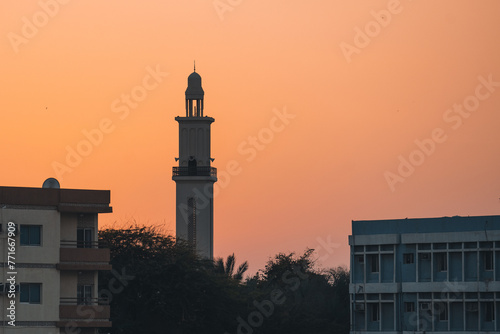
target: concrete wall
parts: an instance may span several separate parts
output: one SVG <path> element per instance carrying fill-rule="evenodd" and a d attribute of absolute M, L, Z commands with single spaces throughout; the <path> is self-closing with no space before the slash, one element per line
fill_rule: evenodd
<path fill-rule="evenodd" d="M 9 220 L 19 225 L 42 225 L 41 246 L 21 246 L 19 234 L 16 238 L 17 257 L 20 263 L 47 263 L 54 264 L 59 262 L 59 250 L 60 230 L 59 226 L 60 218 L 59 213 L 55 210 L 47 210 L 27 209 L 23 210 L 9 209 L 1 209 L 1 218 L 4 229 Z"/>
<path fill-rule="evenodd" d="M 41 304 L 26 304 L 19 301 L 20 294 L 17 294 L 16 298 L 17 310 L 16 312 L 17 316 L 16 321 L 57 321 L 59 317 L 60 285 L 60 277 L 59 272 L 55 269 L 29 268 L 19 268 L 17 278 L 19 283 L 41 283 Z M 3 298 L 6 298 L 5 294 Z"/>
<path fill-rule="evenodd" d="M 61 216 L 61 222 L 60 226 L 61 232 L 60 231 L 61 237 L 61 241 L 76 241 L 77 237 L 76 228 L 77 230 L 77 214 L 73 213 L 62 213 Z"/>
<path fill-rule="evenodd" d="M 78 272 L 74 271 L 61 271 L 60 274 L 60 282 L 61 280 L 60 289 L 60 297 L 63 298 L 76 298 L 77 296 L 77 290 Z"/>
<path fill-rule="evenodd" d="M 24 225 L 41 225 L 41 246 L 20 246 L 20 227 L 16 237 L 16 283 L 41 283 L 41 304 L 30 304 L 20 303 L 20 294 L 16 294 L 16 321 L 57 321 L 59 317 L 60 279 L 59 271 L 54 267 L 59 261 L 60 227 L 59 229 L 60 215 L 57 210 L 26 208 L 20 209 L 0 209 L 0 220 L 5 231 L 8 222 L 12 221 L 19 226 Z M 6 234 L 2 233 L 0 255 L 6 259 Z M 5 294 L 0 296 L 1 303 L 5 308 L 10 299 Z M 2 270 L 2 277 L 7 277 L 7 269 L 5 266 Z M 2 307 L 2 318 L 5 319 L 4 307 Z M 28 333 L 32 328 L 22 333 Z"/>

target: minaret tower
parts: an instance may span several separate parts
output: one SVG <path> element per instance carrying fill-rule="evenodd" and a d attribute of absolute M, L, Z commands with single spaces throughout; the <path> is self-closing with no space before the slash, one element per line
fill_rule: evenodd
<path fill-rule="evenodd" d="M 200 256 L 213 260 L 213 185 L 217 180 L 217 173 L 216 168 L 211 167 L 212 158 L 210 153 L 211 125 L 215 118 L 204 116 L 204 93 L 201 82 L 201 77 L 195 70 L 188 78 L 188 86 L 185 93 L 186 103 L 186 114 L 184 118 L 179 116 L 174 119 L 179 123 L 179 155 L 176 159 L 179 163 L 178 167 L 173 167 L 173 179 L 176 183 L 176 237 L 186 240 L 194 246 Z"/>

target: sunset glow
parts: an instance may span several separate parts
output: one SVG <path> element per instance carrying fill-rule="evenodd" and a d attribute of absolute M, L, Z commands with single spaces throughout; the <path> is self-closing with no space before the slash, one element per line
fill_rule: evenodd
<path fill-rule="evenodd" d="M 437 1 L 240 1 L 216 0 L 167 2 L 163 1 L 27 0 L 2 2 L 0 6 L 1 98 L 3 111 L 0 132 L 2 151 L 0 185 L 40 187 L 47 177 L 56 177 L 63 188 L 111 190 L 112 214 L 101 215 L 100 227 L 129 225 L 131 221 L 160 227 L 175 234 L 175 184 L 171 176 L 178 150 L 178 125 L 174 118 L 184 114 L 184 93 L 194 60 L 205 91 L 205 115 L 213 117 L 211 153 L 219 176 L 215 191 L 214 256 L 225 256 L 234 252 L 238 261 L 249 260 L 251 273 L 263 267 L 268 258 L 278 253 L 316 248 L 320 266 L 349 265 L 347 237 L 351 232 L 351 220 L 466 215 L 494 215 L 500 213 L 500 130 L 500 2 L 455 0 Z"/>

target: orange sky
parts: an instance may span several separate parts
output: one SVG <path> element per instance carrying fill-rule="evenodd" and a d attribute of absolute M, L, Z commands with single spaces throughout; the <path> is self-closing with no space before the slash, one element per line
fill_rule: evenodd
<path fill-rule="evenodd" d="M 2 151 L 0 185 L 39 187 L 47 177 L 56 176 L 64 188 L 111 189 L 113 213 L 101 217 L 101 226 L 133 219 L 144 224 L 158 224 L 174 232 L 175 185 L 170 176 L 178 148 L 177 124 L 173 117 L 184 114 L 184 94 L 194 58 L 205 89 L 205 113 L 216 120 L 212 127 L 212 155 L 220 174 L 231 160 L 239 165 L 238 171 L 222 184 L 215 200 L 215 256 L 226 256 L 234 251 L 238 260 L 249 260 L 252 272 L 262 267 L 267 259 L 278 252 L 302 251 L 307 247 L 317 248 L 321 266 L 348 265 L 350 220 L 496 214 L 500 213 L 500 132 L 498 128 L 500 117 L 500 1 L 293 1 L 194 0 L 188 1 L 7 0 L 0 3 L 0 95 L 2 114 L 0 133 Z M 79 161 L 66 161 L 68 149 L 86 153 Z M 89 148 L 82 130 L 97 135 Z M 133 93 L 136 99 L 127 106 L 120 99 Z M 292 115 L 283 123 L 275 120 L 276 113 Z M 259 150 L 253 149 L 250 137 L 256 137 Z M 400 167 L 402 159 L 418 166 Z M 157 70 L 156 79 L 146 77 Z M 421 150 L 416 141 L 427 145 Z"/>

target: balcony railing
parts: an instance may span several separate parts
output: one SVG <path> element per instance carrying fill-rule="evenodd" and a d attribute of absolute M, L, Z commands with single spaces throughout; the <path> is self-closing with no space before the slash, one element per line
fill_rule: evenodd
<path fill-rule="evenodd" d="M 59 315 L 60 321 L 55 322 L 57 327 L 66 327 L 70 325 L 78 327 L 96 328 L 103 327 L 111 327 L 112 323 L 109 321 L 110 315 L 110 307 L 106 300 L 103 300 L 95 298 L 87 298 L 84 300 L 81 298 L 60 298 Z"/>
<path fill-rule="evenodd" d="M 82 298 L 74 297 L 61 297 L 60 300 L 60 305 L 109 305 L 109 299 L 107 298 L 98 298 L 80 297 Z"/>
<path fill-rule="evenodd" d="M 99 242 L 95 241 L 70 241 L 62 240 L 60 243 L 61 248 L 100 248 Z"/>
<path fill-rule="evenodd" d="M 60 248 L 60 262 L 56 266 L 57 269 L 62 270 L 86 270 L 90 271 L 99 270 L 111 270 L 110 259 L 110 248 L 99 248 L 98 242 L 76 241 L 61 241 Z"/>
<path fill-rule="evenodd" d="M 173 167 L 173 176 L 204 176 L 217 177 L 217 169 L 213 167 L 203 166 L 200 166 L 196 167 Z"/>

